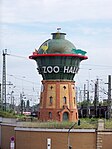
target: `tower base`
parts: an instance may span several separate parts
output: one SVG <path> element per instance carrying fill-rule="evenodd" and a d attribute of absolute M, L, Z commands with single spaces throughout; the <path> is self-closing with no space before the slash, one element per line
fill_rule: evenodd
<path fill-rule="evenodd" d="M 39 119 L 43 121 L 47 121 L 51 120 L 58 121 L 72 121 L 76 122 L 78 119 L 78 113 L 76 101 L 75 90 L 75 85 L 74 81 L 62 80 L 43 80 L 42 83 L 42 89 L 40 99 Z"/>

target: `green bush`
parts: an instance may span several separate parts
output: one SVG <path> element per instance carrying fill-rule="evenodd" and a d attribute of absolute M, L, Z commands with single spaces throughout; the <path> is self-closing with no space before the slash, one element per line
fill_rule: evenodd
<path fill-rule="evenodd" d="M 16 118 L 16 116 L 14 112 L 6 111 L 4 111 L 0 110 L 0 117 L 9 118 Z"/>

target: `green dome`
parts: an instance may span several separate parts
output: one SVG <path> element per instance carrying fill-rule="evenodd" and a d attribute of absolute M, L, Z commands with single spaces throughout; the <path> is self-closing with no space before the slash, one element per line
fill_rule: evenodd
<path fill-rule="evenodd" d="M 37 52 L 36 48 L 35 51 L 32 56 L 29 57 L 37 62 L 38 69 L 37 67 L 38 73 L 42 75 L 44 81 L 45 80 L 73 80 L 74 77 L 77 72 L 78 72 L 80 63 L 82 60 L 87 59 L 86 55 L 85 57 L 86 51 L 82 51 L 81 49 L 76 49 L 76 47 L 69 41 L 65 39 L 65 35 L 67 34 L 58 32 L 56 33 L 52 33 L 52 39 L 49 39 L 44 42 L 39 48 Z"/>
<path fill-rule="evenodd" d="M 58 32 L 56 33 L 52 33 L 52 39 L 49 39 L 44 42 L 39 48 L 38 53 L 41 54 L 46 54 L 57 53 L 57 54 L 59 53 L 62 54 L 60 53 L 65 54 L 71 54 L 73 53 L 73 49 L 76 49 L 76 47 L 69 41 L 65 39 L 65 35 L 67 34 Z"/>

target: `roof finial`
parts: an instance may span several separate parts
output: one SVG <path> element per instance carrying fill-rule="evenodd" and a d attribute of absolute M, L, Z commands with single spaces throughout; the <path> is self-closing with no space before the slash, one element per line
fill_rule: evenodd
<path fill-rule="evenodd" d="M 62 29 L 58 27 L 57 30 L 58 32 Z"/>

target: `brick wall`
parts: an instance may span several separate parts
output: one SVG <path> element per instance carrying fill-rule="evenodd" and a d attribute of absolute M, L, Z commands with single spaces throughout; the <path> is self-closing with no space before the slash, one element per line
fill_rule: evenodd
<path fill-rule="evenodd" d="M 68 130 L 66 129 L 48 129 L 30 128 L 24 128 L 17 126 L 9 124 L 1 124 L 1 149 L 10 149 L 10 139 L 13 135 L 15 138 L 15 149 L 47 149 L 47 138 L 49 138 L 51 139 L 51 143 L 52 149 L 67 149 L 68 139 Z M 73 149 L 99 149 L 97 148 L 104 149 L 112 149 L 112 141 L 111 143 L 112 137 L 112 130 L 104 130 L 100 131 L 93 129 L 72 129 L 69 135 L 70 139 L 70 145 L 71 145 Z M 99 134 L 101 144 L 100 144 L 98 148 L 97 143 L 97 137 Z"/>

